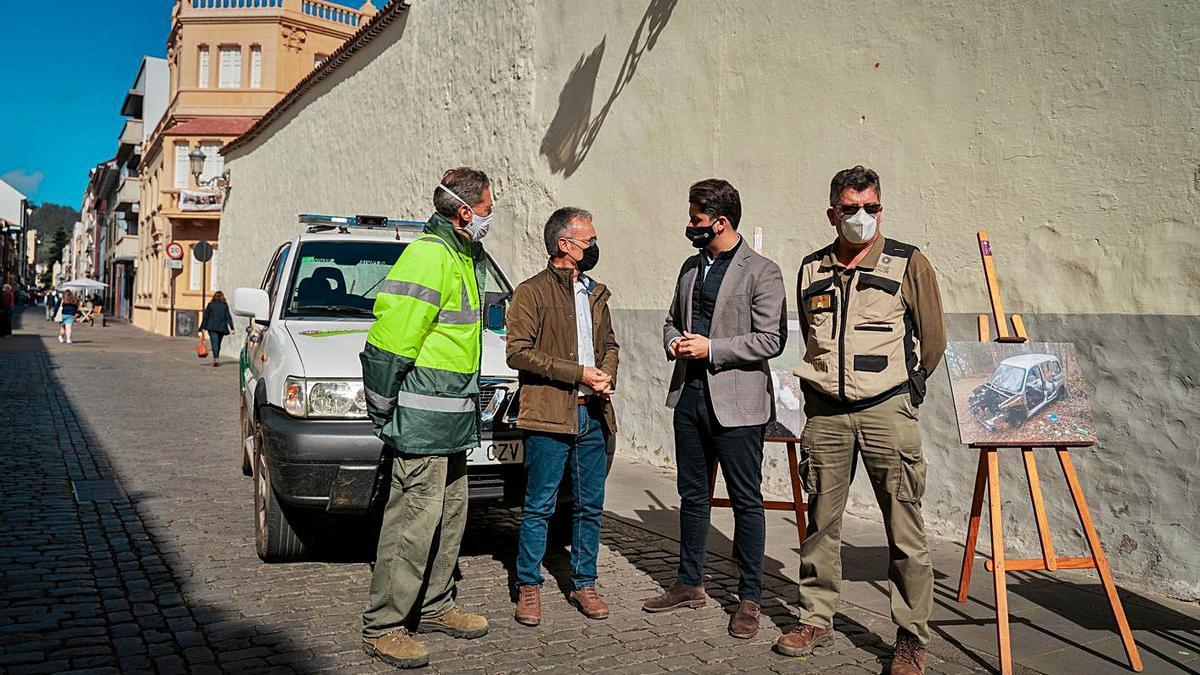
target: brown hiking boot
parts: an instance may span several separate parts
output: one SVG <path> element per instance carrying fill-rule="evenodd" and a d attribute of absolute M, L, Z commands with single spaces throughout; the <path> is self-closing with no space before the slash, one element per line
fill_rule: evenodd
<path fill-rule="evenodd" d="M 540 624 L 541 616 L 540 587 L 535 585 L 519 585 L 518 590 L 519 595 L 514 614 L 515 621 L 528 626 L 536 626 Z"/>
<path fill-rule="evenodd" d="M 833 642 L 833 628 L 821 628 L 807 624 L 799 624 L 788 633 L 778 638 L 774 645 L 774 651 L 789 657 L 805 656 L 814 653 L 815 650 L 832 646 Z"/>
<path fill-rule="evenodd" d="M 923 675 L 925 671 L 926 651 L 917 638 L 905 632 L 901 632 L 897 637 L 889 672 L 893 675 Z"/>
<path fill-rule="evenodd" d="M 417 629 L 417 633 L 442 632 L 456 638 L 472 639 L 481 637 L 487 634 L 489 629 L 487 620 L 483 616 L 467 613 L 456 605 L 440 617 L 429 619 L 422 619 Z"/>
<path fill-rule="evenodd" d="M 685 607 L 694 608 L 704 607 L 707 603 L 708 597 L 704 590 L 703 586 L 688 586 L 675 582 L 663 593 L 657 597 L 646 600 L 641 608 L 645 611 L 653 613 L 669 611 Z"/>
<path fill-rule="evenodd" d="M 607 619 L 610 613 L 609 608 L 599 595 L 594 587 L 588 587 L 571 592 L 569 596 L 570 602 L 578 607 L 581 612 L 588 618 L 598 620 Z"/>
<path fill-rule="evenodd" d="M 425 667 L 428 663 L 428 651 L 423 645 L 412 638 L 406 630 L 400 629 L 388 633 L 376 638 L 362 637 L 362 651 L 372 657 L 377 658 L 395 667 L 407 669 Z"/>
<path fill-rule="evenodd" d="M 757 603 L 747 600 L 741 600 L 737 609 L 730 619 L 728 627 L 728 631 L 731 636 L 742 639 L 749 639 L 755 636 L 759 628 L 760 607 Z"/>

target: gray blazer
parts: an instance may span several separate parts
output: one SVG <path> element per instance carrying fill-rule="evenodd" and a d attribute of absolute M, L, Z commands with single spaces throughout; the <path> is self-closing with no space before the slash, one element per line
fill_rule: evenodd
<path fill-rule="evenodd" d="M 710 350 L 707 379 L 710 395 L 717 420 L 724 428 L 766 424 L 775 418 L 772 382 L 767 361 L 782 353 L 787 335 L 786 320 L 786 293 L 781 271 L 775 263 L 754 251 L 744 240 L 728 267 L 719 289 L 710 331 Z M 697 254 L 684 262 L 664 325 L 664 349 L 670 361 L 670 343 L 691 327 L 693 287 L 701 268 L 701 255 Z M 675 365 L 666 402 L 667 407 L 675 408 L 685 382 L 687 362 L 679 359 Z"/>

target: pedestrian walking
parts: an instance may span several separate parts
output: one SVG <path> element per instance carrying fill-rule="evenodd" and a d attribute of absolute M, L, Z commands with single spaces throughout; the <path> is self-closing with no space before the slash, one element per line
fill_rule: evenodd
<path fill-rule="evenodd" d="M 12 334 L 12 323 L 14 310 L 16 299 L 10 284 L 6 283 L 0 288 L 0 337 L 10 337 Z"/>
<path fill-rule="evenodd" d="M 482 281 L 486 259 L 481 242 L 494 219 L 492 193 L 486 173 L 465 167 L 447 171 L 433 193 L 434 212 L 418 239 L 408 244 L 380 287 L 374 306 L 375 318 L 361 356 L 368 414 L 392 459 L 391 489 L 384 513 L 362 632 L 363 651 L 396 667 L 415 668 L 428 664 L 428 650 L 410 632 L 442 632 L 458 638 L 478 638 L 489 632 L 486 618 L 465 612 L 455 602 L 457 560 L 466 520 L 467 502 L 466 451 L 479 446 L 479 373 L 482 343 Z"/>
<path fill-rule="evenodd" d="M 918 409 L 925 396 L 926 380 L 940 362 L 946 345 L 944 318 L 935 271 L 926 257 L 914 246 L 884 237 L 880 232 L 884 213 L 878 174 L 860 165 L 838 172 L 831 181 L 827 218 L 837 232 L 837 241 L 805 257 L 798 275 L 799 317 L 806 350 L 796 371 L 804 391 L 806 424 L 801 437 L 801 478 L 808 497 L 808 531 L 800 552 L 800 625 L 778 639 L 774 650 L 789 656 L 802 656 L 833 640 L 832 624 L 841 586 L 841 525 L 856 456 L 860 454 L 881 510 L 890 556 L 891 617 L 898 629 L 890 672 L 896 675 L 916 675 L 924 672 L 934 578 L 920 506 L 925 487 L 926 468 L 918 425 Z"/>
<path fill-rule="evenodd" d="M 213 367 L 219 366 L 220 349 L 222 340 L 233 331 L 234 326 L 231 313 L 222 291 L 216 291 L 203 311 L 201 326 L 201 331 L 207 334 L 210 343 Z"/>
<path fill-rule="evenodd" d="M 544 242 L 550 258 L 546 269 L 518 285 L 507 316 L 507 364 L 519 372 L 521 401 L 517 425 L 523 432 L 527 478 L 516 565 L 519 598 L 514 618 L 525 626 L 541 623 L 541 565 L 546 549 L 549 521 L 556 509 L 559 486 L 569 465 L 572 478 L 572 590 L 568 599 L 589 619 L 607 619 L 610 609 L 595 589 L 607 466 L 607 441 L 616 430 L 615 413 L 610 398 L 615 389 L 619 350 L 608 307 L 609 289 L 586 274 L 598 263 L 600 248 L 590 212 L 568 206 L 554 211 L 544 227 Z"/>
<path fill-rule="evenodd" d="M 79 311 L 78 297 L 73 290 L 68 289 L 63 295 L 58 312 L 59 320 L 61 323 L 58 337 L 60 344 L 64 342 L 68 344 L 72 344 L 72 331 L 74 322 Z"/>
<path fill-rule="evenodd" d="M 45 321 L 52 321 L 56 312 L 58 303 L 57 304 L 58 297 L 57 292 L 52 290 L 47 290 L 43 298 L 43 301 L 45 309 Z"/>
<path fill-rule="evenodd" d="M 680 497 L 680 560 L 676 581 L 661 595 L 644 602 L 643 609 L 652 613 L 706 605 L 707 598 L 702 577 L 710 518 L 710 476 L 715 463 L 720 463 L 734 513 L 734 551 L 739 573 L 739 605 L 727 624 L 730 636 L 751 639 L 759 628 L 765 536 L 765 520 L 761 487 L 765 427 L 774 417 L 773 387 L 767 361 L 782 353 L 786 338 L 786 297 L 781 271 L 775 263 L 755 252 L 737 232 L 742 210 L 738 191 L 725 180 L 709 179 L 692 185 L 689 192 L 689 220 L 684 234 L 700 252 L 684 261 L 664 326 L 664 346 L 668 360 L 676 361 L 666 404 L 673 409 L 678 490 Z"/>

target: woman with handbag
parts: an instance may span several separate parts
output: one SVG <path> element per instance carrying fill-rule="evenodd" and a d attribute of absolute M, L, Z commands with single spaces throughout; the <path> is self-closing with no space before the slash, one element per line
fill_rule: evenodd
<path fill-rule="evenodd" d="M 64 294 L 58 312 L 60 318 L 61 324 L 58 338 L 60 343 L 64 342 L 69 344 L 72 343 L 72 330 L 74 322 L 79 310 L 79 302 L 77 296 L 73 290 L 68 289 Z"/>
<path fill-rule="evenodd" d="M 201 326 L 201 330 L 208 334 L 213 360 L 212 364 L 214 368 L 219 365 L 220 348 L 222 339 L 233 330 L 232 315 L 226 302 L 225 297 L 221 291 L 216 291 L 208 305 L 204 308 Z M 200 351 L 198 347 L 198 355 L 203 356 Z"/>

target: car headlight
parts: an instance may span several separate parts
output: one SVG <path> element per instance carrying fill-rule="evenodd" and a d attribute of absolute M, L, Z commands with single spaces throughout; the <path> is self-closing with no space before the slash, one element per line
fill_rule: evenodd
<path fill-rule="evenodd" d="M 290 414 L 297 417 L 362 418 L 366 417 L 367 411 L 365 392 L 361 380 L 306 380 L 302 378 L 288 378 L 284 398 L 284 408 Z"/>

